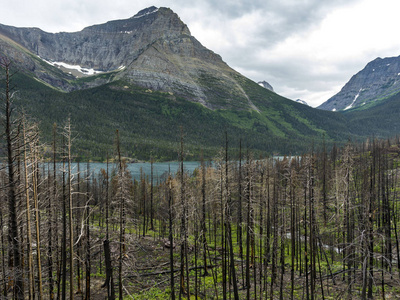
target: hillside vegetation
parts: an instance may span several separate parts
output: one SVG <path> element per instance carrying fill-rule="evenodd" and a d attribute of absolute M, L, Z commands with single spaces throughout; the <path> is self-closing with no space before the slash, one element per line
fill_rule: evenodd
<path fill-rule="evenodd" d="M 155 91 L 130 84 L 121 80 L 97 87 L 65 93 L 50 87 L 21 72 L 16 72 L 12 79 L 12 83 L 17 92 L 14 102 L 19 111 L 24 110 L 26 114 L 39 122 L 45 141 L 49 141 L 54 122 L 61 127 L 69 115 L 76 135 L 75 147 L 80 156 L 97 160 L 103 160 L 113 144 L 113 137 L 116 130 L 120 132 L 122 148 L 126 156 L 147 161 L 152 156 L 158 160 L 177 160 L 176 156 L 181 128 L 184 133 L 188 159 L 198 159 L 202 149 L 206 158 L 216 154 L 221 146 L 221 140 L 226 131 L 231 136 L 232 148 L 237 148 L 241 139 L 243 145 L 263 155 L 276 154 L 298 154 L 308 149 L 313 142 L 318 143 L 325 139 L 328 144 L 347 140 L 352 135 L 346 134 L 346 121 L 341 115 L 313 109 L 284 98 L 259 86 L 250 80 L 240 78 L 244 90 L 253 104 L 258 109 L 210 109 L 198 103 L 191 102 L 170 92 Z M 85 78 L 78 81 L 95 79 Z"/>

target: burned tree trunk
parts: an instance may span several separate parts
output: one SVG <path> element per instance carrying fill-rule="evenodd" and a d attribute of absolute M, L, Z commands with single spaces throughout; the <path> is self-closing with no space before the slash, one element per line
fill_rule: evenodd
<path fill-rule="evenodd" d="M 24 293 L 23 289 L 21 256 L 20 251 L 21 247 L 18 236 L 17 213 L 17 197 L 16 192 L 17 186 L 15 165 L 14 167 L 15 159 L 14 146 L 16 141 L 19 137 L 18 130 L 17 133 L 13 132 L 13 125 L 14 121 L 12 118 L 12 89 L 10 84 L 11 76 L 10 72 L 11 62 L 4 58 L 0 58 L 0 67 L 5 71 L 5 91 L 3 101 L 4 127 L 5 131 L 5 136 L 7 151 L 8 194 L 9 224 L 9 228 L 8 235 L 10 243 L 10 267 L 13 273 L 14 283 L 12 287 L 13 291 L 13 298 L 18 299 L 24 299 Z"/>

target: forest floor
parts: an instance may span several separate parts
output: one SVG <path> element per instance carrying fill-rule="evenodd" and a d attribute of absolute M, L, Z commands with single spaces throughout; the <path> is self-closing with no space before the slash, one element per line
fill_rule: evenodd
<path fill-rule="evenodd" d="M 170 282 L 170 249 L 165 246 L 167 240 L 149 235 L 141 236 L 127 234 L 126 239 L 128 246 L 123 261 L 123 287 L 124 299 L 171 299 L 170 293 L 171 289 Z M 356 275 L 356 282 L 353 282 L 351 295 L 348 291 L 347 279 L 343 277 L 343 273 L 337 272 L 334 282 L 330 276 L 322 276 L 323 289 L 321 289 L 321 282 L 319 277 L 316 285 L 314 299 L 360 299 L 362 282 Z M 203 276 L 202 261 L 198 256 L 197 282 L 198 288 L 197 299 L 222 299 L 222 292 L 221 267 L 209 268 L 209 276 Z M 381 289 L 382 278 L 380 273 L 376 275 L 374 294 L 374 299 L 400 299 L 400 284 L 399 275 L 396 271 L 392 276 L 384 273 L 385 291 Z M 104 265 L 104 257 L 100 257 L 101 250 L 98 254 L 92 264 L 91 291 L 91 299 L 96 300 L 107 299 L 107 291 L 102 286 L 105 280 Z M 282 292 L 285 298 L 291 298 L 291 279 L 290 268 L 287 264 L 282 278 L 280 274 L 280 265 L 278 269 L 273 299 L 279 299 L 280 289 L 280 279 L 284 282 Z M 305 276 L 295 271 L 293 299 L 307 299 L 305 284 Z M 246 299 L 246 291 L 244 273 L 241 266 L 246 264 L 238 259 L 236 263 L 238 277 L 239 299 Z M 114 258 L 113 264 L 114 270 L 113 274 L 116 295 L 118 292 L 118 258 L 119 248 L 117 242 L 111 242 L 111 251 Z M 196 274 L 194 268 L 194 254 L 193 245 L 190 245 L 189 257 L 191 270 L 190 275 L 190 281 L 191 299 L 195 299 L 195 282 Z M 179 247 L 175 247 L 174 251 L 175 287 L 175 294 L 177 299 L 179 294 L 179 278 L 180 272 Z M 253 285 L 250 291 L 251 299 L 265 299 L 265 291 L 258 283 L 256 292 Z M 218 252 L 214 252 L 212 264 L 222 264 Z M 268 296 L 271 292 L 270 277 L 267 277 L 267 285 Z M 228 294 L 231 293 L 231 299 L 234 298 L 232 285 L 228 285 Z M 84 295 L 76 295 L 76 299 L 84 299 Z M 99 271 L 94 275 L 94 264 Z M 255 275 L 253 267 L 250 271 L 251 276 Z M 266 273 L 271 274 L 270 267 Z"/>

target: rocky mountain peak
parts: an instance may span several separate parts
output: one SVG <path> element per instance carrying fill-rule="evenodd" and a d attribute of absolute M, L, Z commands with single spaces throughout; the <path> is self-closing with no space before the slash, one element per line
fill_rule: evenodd
<path fill-rule="evenodd" d="M 17 28 L 0 24 L 0 33 L 47 61 L 52 62 L 61 62 L 70 65 L 79 66 L 104 72 L 112 71 L 129 64 L 139 56 L 148 46 L 161 39 L 171 40 L 183 36 L 191 36 L 188 28 L 173 11 L 167 8 L 157 8 L 153 6 L 141 11 L 129 19 L 110 21 L 106 23 L 86 27 L 81 32 L 68 33 L 64 32 L 54 34 L 45 32 L 39 29 L 27 28 Z"/>
<path fill-rule="evenodd" d="M 377 58 L 370 62 L 360 71 L 349 80 L 341 90 L 341 91 L 319 106 L 318 108 L 332 111 L 347 110 L 363 106 L 368 107 L 368 104 L 372 104 L 377 101 L 384 99 L 400 91 L 400 55 L 399 57 Z"/>
<path fill-rule="evenodd" d="M 307 102 L 301 99 L 296 99 L 295 102 L 305 105 L 309 106 Z"/>
<path fill-rule="evenodd" d="M 190 35 L 190 32 L 186 25 L 181 21 L 178 15 L 168 8 L 158 8 L 154 6 L 142 10 L 129 19 L 113 20 L 106 23 L 86 27 L 82 32 L 101 33 L 113 33 L 118 34 L 122 33 L 127 34 L 133 34 L 139 31 L 147 30 L 143 27 L 148 27 L 154 31 L 162 26 L 162 30 L 164 37 L 169 36 L 174 36 L 182 34 Z"/>
<path fill-rule="evenodd" d="M 263 87 L 269 90 L 274 92 L 274 90 L 272 86 L 267 82 L 265 80 L 263 81 L 259 81 L 258 84 Z"/>
<path fill-rule="evenodd" d="M 181 95 L 194 102 L 198 102 L 210 108 L 226 108 L 234 105 L 242 109 L 254 109 L 254 106 L 238 82 L 239 74 L 222 61 L 221 57 L 203 46 L 190 32 L 186 24 L 169 8 L 159 8 L 152 6 L 140 11 L 131 18 L 111 21 L 87 27 L 79 32 L 48 33 L 38 29 L 13 27 L 0 24 L 0 53 L 4 47 L 10 57 L 22 56 L 20 66 L 24 68 L 29 65 L 29 72 L 33 72 L 36 77 L 56 88 L 68 91 L 97 86 L 112 81 L 121 80 L 150 89 Z M 77 76 L 94 76 L 96 79 L 74 82 Z M 96 76 L 105 72 L 107 76 Z"/>
<path fill-rule="evenodd" d="M 154 6 L 153 6 L 146 8 L 140 11 L 131 18 L 135 18 L 133 19 L 137 18 L 140 18 L 156 12 L 158 11 L 158 8 Z"/>

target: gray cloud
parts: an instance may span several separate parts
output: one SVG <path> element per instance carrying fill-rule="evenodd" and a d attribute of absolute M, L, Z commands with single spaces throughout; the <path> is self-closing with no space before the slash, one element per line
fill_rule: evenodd
<path fill-rule="evenodd" d="M 331 11 L 338 7 L 359 1 L 357 0 L 282 0 L 278 1 L 274 0 L 232 1 L 223 1 L 207 0 L 199 3 L 188 5 L 187 1 L 179 1 L 179 6 L 188 7 L 191 11 L 194 5 L 199 9 L 212 18 L 221 18 L 225 20 L 233 20 L 252 15 L 252 13 L 259 12 L 264 18 L 263 22 L 258 24 L 259 28 L 257 32 L 259 34 L 257 39 L 260 43 L 265 43 L 269 44 L 283 39 L 290 35 L 304 30 L 317 24 Z"/>

